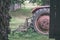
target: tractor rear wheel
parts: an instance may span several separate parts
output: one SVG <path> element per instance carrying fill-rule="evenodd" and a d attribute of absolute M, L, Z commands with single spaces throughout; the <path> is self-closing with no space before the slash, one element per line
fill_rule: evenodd
<path fill-rule="evenodd" d="M 42 13 L 44 15 L 42 15 L 38 13 L 37 15 L 36 13 L 33 19 L 34 30 L 40 34 L 43 34 L 48 35 L 49 33 L 49 28 L 50 18 L 49 13 L 44 14 Z"/>

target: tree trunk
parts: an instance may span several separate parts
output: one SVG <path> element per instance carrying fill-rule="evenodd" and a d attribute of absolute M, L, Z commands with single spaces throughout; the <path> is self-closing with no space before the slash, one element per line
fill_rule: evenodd
<path fill-rule="evenodd" d="M 8 34 L 10 33 L 10 29 L 9 26 L 8 28 L 9 24 L 11 18 L 9 14 L 9 10 L 10 2 L 12 1 L 8 0 L 0 0 L 0 40 L 8 40 Z"/>

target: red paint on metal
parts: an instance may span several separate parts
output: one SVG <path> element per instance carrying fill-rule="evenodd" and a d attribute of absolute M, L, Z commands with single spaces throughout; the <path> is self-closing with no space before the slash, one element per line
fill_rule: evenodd
<path fill-rule="evenodd" d="M 36 25 L 36 28 L 39 32 L 43 34 L 48 34 L 49 33 L 49 23 L 51 22 L 49 20 L 50 20 L 50 17 L 48 15 L 40 16 L 39 19 L 37 20 L 35 25 Z M 42 31 L 43 29 L 44 31 Z M 40 28 L 40 27 L 42 27 Z M 43 28 L 41 29 L 41 28 Z"/>

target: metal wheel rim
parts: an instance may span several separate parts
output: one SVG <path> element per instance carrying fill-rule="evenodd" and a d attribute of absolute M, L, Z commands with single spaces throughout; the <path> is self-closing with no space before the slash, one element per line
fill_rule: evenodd
<path fill-rule="evenodd" d="M 48 30 L 46 30 L 46 32 L 41 30 L 41 28 L 39 28 L 39 25 L 38 25 L 40 20 L 40 21 L 41 24 L 41 17 L 42 19 L 47 19 L 50 24 L 49 20 L 50 20 L 50 18 L 49 15 L 44 15 L 44 16 L 41 16 L 35 21 L 35 27 L 36 27 L 36 29 L 39 33 L 42 33 L 42 34 L 49 34 L 49 27 L 48 27 Z M 48 25 L 49 26 L 49 24 Z M 45 21 L 45 20 L 44 20 Z M 46 28 L 45 29 L 46 29 Z"/>

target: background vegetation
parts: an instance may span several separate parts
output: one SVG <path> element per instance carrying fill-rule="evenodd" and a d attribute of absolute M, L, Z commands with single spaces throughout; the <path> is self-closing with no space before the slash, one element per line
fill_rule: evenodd
<path fill-rule="evenodd" d="M 32 12 L 31 14 L 33 8 L 35 8 L 35 7 L 47 4 L 49 3 L 45 3 L 49 0 L 11 0 L 11 7 L 10 14 L 12 17 L 10 24 L 11 32 L 9 35 L 9 40 L 51 40 L 49 39 L 49 36 L 45 35 L 37 34 L 39 33 L 32 31 L 34 30 L 30 28 L 30 30 L 29 28 L 27 32 L 15 32 L 13 35 L 12 31 L 19 27 L 19 25 L 23 24 L 24 23 L 26 18 L 32 16 Z M 21 7 L 19 8 L 15 10 L 14 11 L 15 4 L 19 5 Z M 53 40 L 55 39 L 50 39 Z"/>
<path fill-rule="evenodd" d="M 29 28 L 27 32 L 15 32 L 13 35 L 12 32 L 11 33 L 9 36 L 9 39 L 12 40 L 50 40 L 49 37 L 50 36 L 45 35 L 37 34 L 39 33 L 32 31 L 34 30 L 30 28 L 30 30 Z M 12 17 L 10 24 L 11 31 L 13 31 L 14 30 L 20 25 L 24 23 L 25 22 L 25 18 L 28 17 L 32 16 L 30 7 L 29 9 L 20 9 L 16 11 L 10 13 Z M 55 39 L 50 39 L 53 40 Z"/>

